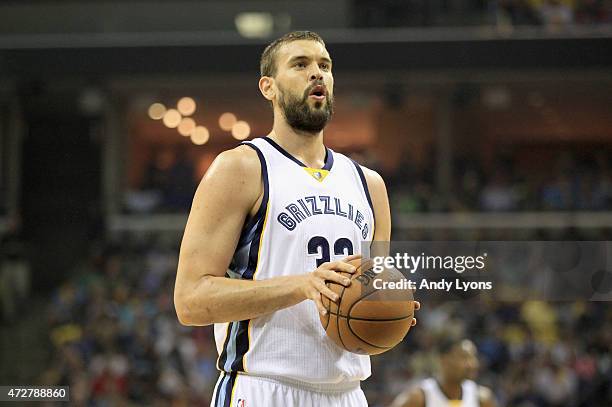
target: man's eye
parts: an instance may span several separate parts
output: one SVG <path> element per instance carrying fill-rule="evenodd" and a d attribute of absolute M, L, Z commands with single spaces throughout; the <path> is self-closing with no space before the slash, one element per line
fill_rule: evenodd
<path fill-rule="evenodd" d="M 302 62 L 297 62 L 295 66 L 301 68 L 307 67 L 306 66 L 306 64 Z"/>
<path fill-rule="evenodd" d="M 323 64 L 320 64 L 321 69 L 329 70 L 327 69 L 329 69 L 329 65 L 325 63 L 321 63 Z"/>

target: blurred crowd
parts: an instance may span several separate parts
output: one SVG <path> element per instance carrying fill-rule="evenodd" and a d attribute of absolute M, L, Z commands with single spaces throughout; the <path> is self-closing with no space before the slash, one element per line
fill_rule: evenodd
<path fill-rule="evenodd" d="M 550 164 L 535 172 L 521 160 L 520 154 L 501 154 L 488 165 L 472 155 L 455 157 L 451 190 L 446 194 L 441 193 L 436 184 L 435 159 L 431 153 L 418 167 L 409 159 L 399 165 L 395 171 L 386 173 L 379 168 L 376 158 L 368 159 L 358 154 L 353 157 L 361 163 L 382 173 L 391 196 L 393 209 L 398 213 L 482 211 L 488 212 L 537 211 L 600 211 L 612 208 L 612 155 L 608 150 L 593 151 L 579 156 L 569 151 L 559 152 Z M 172 213 L 188 211 L 197 183 L 194 164 L 187 155 L 170 153 L 160 154 L 147 164 L 143 180 L 138 188 L 127 191 L 123 208 L 129 213 Z"/>
<path fill-rule="evenodd" d="M 14 216 L 8 220 L 5 231 L 0 234 L 0 321 L 9 322 L 13 322 L 18 319 L 19 313 L 26 303 L 30 293 L 31 277 L 31 266 L 27 256 L 27 243 L 22 235 L 21 224 L 21 220 L 19 216 Z"/>
<path fill-rule="evenodd" d="M 73 278 L 61 285 L 55 292 L 46 312 L 50 343 L 55 351 L 38 381 L 50 385 L 71 385 L 71 404 L 94 406 L 130 405 L 208 405 L 218 373 L 215 366 L 217 356 L 211 327 L 189 328 L 179 325 L 173 306 L 173 286 L 177 260 L 177 236 L 131 234 L 94 249 L 88 261 L 76 270 Z M 469 301 L 451 302 L 426 301 L 418 316 L 419 322 L 404 342 L 391 352 L 373 358 L 373 376 L 363 384 L 371 407 L 387 406 L 394 396 L 420 379 L 436 372 L 438 341 L 450 336 L 471 338 L 477 345 L 481 359 L 479 382 L 491 387 L 502 405 L 522 407 L 599 406 L 612 405 L 612 310 L 607 303 L 585 302 L 548 303 L 542 302 L 505 303 L 477 299 Z"/>
<path fill-rule="evenodd" d="M 612 310 L 607 303 L 587 302 L 571 302 L 557 303 L 530 301 L 519 303 L 506 303 L 481 299 L 469 301 L 438 303 L 428 302 L 419 313 L 419 323 L 402 344 L 388 355 L 373 359 L 373 379 L 364 385 L 370 392 L 369 400 L 377 400 L 375 405 L 384 406 L 401 390 L 418 383 L 420 379 L 436 374 L 438 360 L 436 344 L 447 337 L 469 337 L 476 343 L 480 357 L 478 382 L 491 388 L 501 406 L 540 407 L 605 406 L 612 404 Z"/>
<path fill-rule="evenodd" d="M 544 26 L 548 28 L 559 28 L 575 24 L 603 24 L 612 22 L 612 2 L 608 0 L 458 0 L 454 1 L 432 0 L 412 0 L 408 1 L 386 0 L 355 0 L 353 4 L 354 25 L 360 27 L 462 26 L 470 25 L 523 26 Z"/>
<path fill-rule="evenodd" d="M 153 154 L 145 167 L 143 177 L 137 188 L 132 188 L 125 192 L 124 210 L 130 213 L 169 212 L 183 212 L 189 209 L 197 185 L 195 164 L 184 149 L 173 150 L 161 148 Z"/>
<path fill-rule="evenodd" d="M 549 27 L 560 27 L 572 24 L 587 24 L 608 23 L 612 21 L 612 2 L 604 0 L 494 0 L 489 3 L 490 10 L 494 13 L 497 23 L 510 23 L 514 25 L 543 25 Z"/>
<path fill-rule="evenodd" d="M 467 211 L 501 212 L 522 211 L 596 211 L 607 210 L 612 207 L 612 157 L 609 152 L 599 151 L 577 156 L 569 152 L 561 154 L 546 168 L 535 172 L 523 163 L 518 163 L 514 155 L 496 157 L 491 169 L 473 158 L 458 158 L 455 162 L 451 190 L 446 197 L 441 194 L 435 184 L 434 164 L 430 161 L 417 168 L 409 161 L 400 165 L 400 170 L 385 177 L 393 200 L 392 206 L 397 213 L 450 211 L 454 212 Z"/>
<path fill-rule="evenodd" d="M 89 260 L 75 271 L 75 277 L 61 285 L 54 294 L 48 310 L 49 340 L 55 351 L 40 379 L 40 383 L 71 385 L 71 404 L 98 406 L 131 405 L 208 405 L 216 377 L 216 355 L 211 328 L 190 329 L 179 325 L 174 309 L 172 295 L 177 262 L 176 237 L 168 241 L 154 237 L 138 236 L 122 240 L 120 245 L 109 244 L 95 249 Z"/>

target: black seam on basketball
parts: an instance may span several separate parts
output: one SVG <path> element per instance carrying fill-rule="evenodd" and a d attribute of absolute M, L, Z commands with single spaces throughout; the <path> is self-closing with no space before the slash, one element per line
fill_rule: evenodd
<path fill-rule="evenodd" d="M 374 319 L 366 318 L 354 317 L 350 317 L 346 315 L 335 313 L 330 312 L 331 315 L 335 315 L 339 317 L 346 318 L 350 320 L 351 319 L 362 321 L 377 322 L 382 322 L 399 321 L 404 319 L 413 318 L 413 315 L 406 316 L 394 318 L 382 319 Z"/>
<path fill-rule="evenodd" d="M 355 333 L 351 327 L 349 322 L 350 320 L 350 318 L 343 318 L 347 320 L 347 325 L 352 334 L 358 339 L 364 343 L 370 346 L 380 349 L 390 349 L 394 346 L 388 347 L 376 345 L 375 345 L 365 340 L 357 334 Z M 339 317 L 336 318 L 339 319 Z"/>
<path fill-rule="evenodd" d="M 351 333 L 357 338 L 363 342 L 371 346 L 381 349 L 389 349 L 393 347 L 386 347 L 373 344 L 369 342 L 364 339 L 353 330 L 350 324 L 350 322 L 351 318 L 346 318 L 347 322 L 347 325 Z"/>
<path fill-rule="evenodd" d="M 360 297 L 355 300 L 350 307 L 347 312 L 347 317 L 345 317 L 347 321 L 347 325 L 351 333 L 357 338 L 367 344 L 371 346 L 383 349 L 390 349 L 388 348 L 380 347 L 376 345 L 372 344 L 365 340 L 356 333 L 352 328 L 350 324 L 350 319 L 358 319 L 351 317 L 351 312 L 354 306 L 362 300 L 367 297 L 379 291 L 379 289 L 375 289 L 368 293 L 364 294 Z M 404 317 L 401 319 L 406 319 L 410 317 Z M 337 319 L 339 318 L 337 315 Z"/>
<path fill-rule="evenodd" d="M 347 350 L 349 350 L 348 349 L 343 340 L 342 337 L 340 329 L 340 324 L 339 320 L 338 315 L 340 311 L 340 306 L 346 288 L 343 284 L 341 287 L 342 287 L 341 292 L 337 301 L 338 312 L 336 315 L 336 322 L 338 333 L 338 338 L 339 338 L 343 348 Z M 347 324 L 348 326 L 348 322 L 347 320 Z M 331 305 L 330 308 L 331 310 Z"/>
<path fill-rule="evenodd" d="M 353 308 L 353 307 L 366 297 L 371 295 L 381 290 L 377 289 L 374 289 L 374 290 L 368 293 L 367 293 L 356 299 L 350 307 L 347 313 L 348 314 L 348 318 L 353 318 L 350 316 Z"/>

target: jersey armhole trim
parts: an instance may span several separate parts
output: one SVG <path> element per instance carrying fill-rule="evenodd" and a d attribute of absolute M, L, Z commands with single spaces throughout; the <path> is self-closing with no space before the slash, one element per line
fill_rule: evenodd
<path fill-rule="evenodd" d="M 371 210 L 374 224 L 375 228 L 376 218 L 374 209 L 370 193 L 365 176 L 363 170 L 359 164 L 355 161 L 349 158 L 354 165 L 356 169 L 361 180 L 362 185 L 369 205 Z M 372 234 L 372 239 L 374 235 L 373 233 Z M 372 232 L 374 231 L 374 227 L 373 229 Z"/>
<path fill-rule="evenodd" d="M 259 148 L 253 144 L 249 142 L 242 142 L 241 145 L 245 145 L 250 147 L 255 150 L 257 154 L 260 161 L 261 169 L 261 175 L 263 183 L 264 191 L 262 200 L 258 209 L 254 216 L 246 222 L 243 228 L 243 231 L 247 231 L 251 229 L 258 221 L 263 221 L 268 203 L 269 195 L 269 187 L 268 174 L 266 162 L 265 158 L 263 154 Z"/>
<path fill-rule="evenodd" d="M 243 230 L 239 239 L 239 243 L 249 244 L 245 270 L 241 274 L 242 279 L 253 280 L 260 261 L 260 248 L 266 221 L 266 217 L 269 205 L 269 191 L 268 172 L 265 157 L 259 148 L 253 144 L 248 142 L 244 142 L 240 144 L 247 145 L 255 150 L 260 161 L 264 191 L 262 201 L 255 215 L 244 225 Z M 243 321 L 234 321 L 229 324 L 227 334 L 223 348 L 218 360 L 217 367 L 221 370 L 233 374 L 239 371 L 246 371 L 246 355 L 250 348 L 250 320 Z"/>

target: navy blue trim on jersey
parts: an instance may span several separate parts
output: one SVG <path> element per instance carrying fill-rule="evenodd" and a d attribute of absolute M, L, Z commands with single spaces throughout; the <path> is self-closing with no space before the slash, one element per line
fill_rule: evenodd
<path fill-rule="evenodd" d="M 367 199 L 368 202 L 371 209 L 374 223 L 374 225 L 376 220 L 375 217 L 375 213 L 371 197 L 365 176 L 363 170 L 359 164 L 353 160 L 351 159 L 356 168 L 362 183 Z"/>
<path fill-rule="evenodd" d="M 214 394 L 215 399 L 214 402 L 213 406 L 216 407 L 220 406 L 219 405 L 219 399 L 221 398 L 221 394 L 224 388 L 227 374 L 224 372 L 221 377 L 216 386 L 216 388 Z"/>
<path fill-rule="evenodd" d="M 297 164 L 303 167 L 310 168 L 292 155 L 275 142 L 275 141 L 268 137 L 262 138 L 270 144 L 282 154 L 286 157 L 293 161 Z M 326 153 L 324 161 L 324 165 L 321 169 L 325 170 L 330 171 L 333 165 L 334 160 L 332 151 L 326 147 Z"/>
<path fill-rule="evenodd" d="M 231 399 L 234 386 L 236 382 L 237 373 L 234 372 L 230 374 L 224 373 L 222 378 L 218 385 L 218 386 L 214 403 L 214 407 L 231 407 Z"/>
<path fill-rule="evenodd" d="M 262 236 L 269 199 L 269 186 L 267 165 L 263 154 L 259 148 L 248 142 L 241 143 L 247 145 L 256 151 L 260 161 L 263 185 L 264 189 L 262 201 L 256 213 L 244 226 L 230 266 L 230 277 L 252 280 L 257 267 L 260 242 Z M 228 372 L 244 371 L 244 356 L 249 348 L 249 339 L 248 334 L 249 320 L 233 321 L 228 324 L 226 338 L 217 365 L 217 370 Z"/>
<path fill-rule="evenodd" d="M 249 232 L 254 227 L 255 229 L 252 234 L 248 256 L 248 266 L 244 273 L 242 273 L 242 278 L 248 279 L 252 279 L 258 262 L 258 252 L 261 236 L 262 235 L 269 198 L 269 190 L 268 171 L 264 155 L 258 147 L 250 143 L 247 142 L 243 144 L 250 146 L 257 152 L 260 160 L 264 192 L 261 204 L 255 216 L 248 222 L 243 231 Z M 251 237 L 247 235 L 246 238 Z"/>
<path fill-rule="evenodd" d="M 246 145 L 254 149 L 259 157 L 261 168 L 261 172 L 264 189 L 264 195 L 260 206 L 257 212 L 245 225 L 243 229 L 243 234 L 254 226 L 258 221 L 262 221 L 265 216 L 268 201 L 269 191 L 268 174 L 266 162 L 265 158 L 263 154 L 259 148 L 253 144 L 249 142 L 243 142 L 242 145 Z"/>
<path fill-rule="evenodd" d="M 220 371 L 224 371 L 224 366 L 227 359 L 227 355 L 228 345 L 231 338 L 231 333 L 233 330 L 233 326 L 234 322 L 233 321 L 229 323 L 228 322 L 227 332 L 226 330 L 225 340 L 222 349 L 222 351 L 217 361 L 217 369 Z"/>
<path fill-rule="evenodd" d="M 244 356 L 249 349 L 249 342 L 248 329 L 250 320 L 244 320 L 239 322 L 238 321 L 238 325 L 236 337 L 236 349 L 235 353 L 236 355 L 234 360 L 230 366 L 230 371 L 235 372 L 244 371 Z"/>
<path fill-rule="evenodd" d="M 227 386 L 226 396 L 224 402 L 223 407 L 231 407 L 231 405 L 233 393 L 234 388 L 236 384 L 237 372 L 230 373 L 230 377 L 228 381 Z"/>

